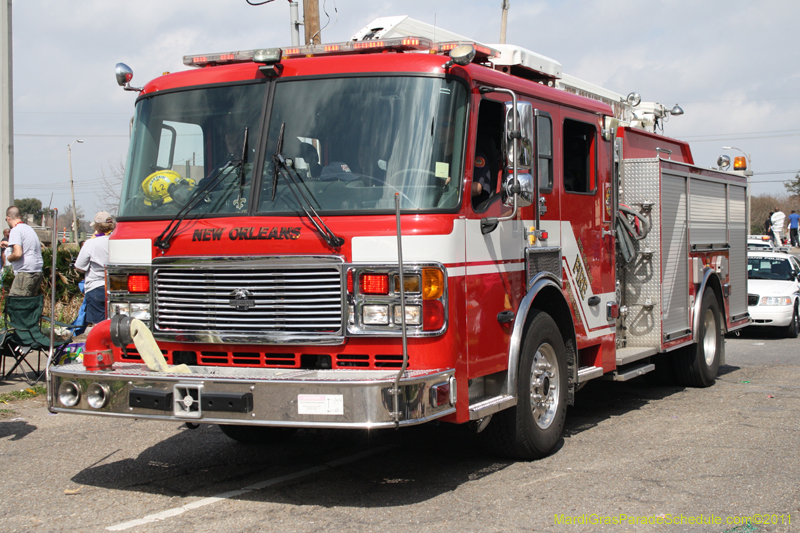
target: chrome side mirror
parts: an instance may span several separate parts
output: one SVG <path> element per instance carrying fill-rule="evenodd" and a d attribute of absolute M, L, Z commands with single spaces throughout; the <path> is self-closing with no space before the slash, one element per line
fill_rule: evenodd
<path fill-rule="evenodd" d="M 122 86 L 124 90 L 140 92 L 144 89 L 130 86 L 130 82 L 133 76 L 133 72 L 130 67 L 123 63 L 117 63 L 115 69 L 115 74 L 118 85 Z"/>
<path fill-rule="evenodd" d="M 517 176 L 518 186 L 517 207 L 524 207 L 530 206 L 533 202 L 534 194 L 534 183 L 532 174 L 519 172 Z M 503 186 L 503 195 L 504 205 L 509 207 L 513 206 L 513 186 L 514 184 L 513 175 L 509 174 L 505 178 Z"/>
<path fill-rule="evenodd" d="M 517 113 L 520 137 L 518 168 L 530 170 L 533 163 L 533 110 L 531 102 L 521 101 L 517 101 Z M 508 167 L 513 164 L 513 115 L 513 102 L 506 102 L 506 123 L 504 141 L 504 149 L 508 156 Z"/>

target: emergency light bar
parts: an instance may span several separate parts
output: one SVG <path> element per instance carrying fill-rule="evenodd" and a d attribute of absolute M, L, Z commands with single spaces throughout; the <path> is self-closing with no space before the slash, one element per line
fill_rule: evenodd
<path fill-rule="evenodd" d="M 250 50 L 246 51 L 237 51 L 211 54 L 191 55 L 182 57 L 184 65 L 194 67 L 203 67 L 216 65 L 251 62 L 253 61 L 255 50 Z"/>
<path fill-rule="evenodd" d="M 460 45 L 467 44 L 471 45 L 475 48 L 477 61 L 483 62 L 500 56 L 500 51 L 472 41 L 458 41 L 434 43 L 430 39 L 415 37 L 396 38 L 370 41 L 348 41 L 337 43 L 310 45 L 299 47 L 261 49 L 210 54 L 190 55 L 182 57 L 184 65 L 192 67 L 203 67 L 219 65 L 251 62 L 262 63 L 275 63 L 282 59 L 364 53 L 404 52 L 427 51 L 433 54 L 445 54 Z"/>
<path fill-rule="evenodd" d="M 471 45 L 475 50 L 476 54 L 475 58 L 480 62 L 484 62 L 491 58 L 495 58 L 500 57 L 501 53 L 500 51 L 482 44 L 472 41 L 453 41 L 449 42 L 444 42 L 434 43 L 430 48 L 430 54 L 443 54 L 445 55 L 457 47 L 463 45 Z"/>
<path fill-rule="evenodd" d="M 367 52 L 376 53 L 392 51 L 398 52 L 428 50 L 432 44 L 430 40 L 416 37 L 406 37 L 374 41 L 362 41 L 358 42 L 348 41 L 337 43 L 325 44 L 288 48 L 283 50 L 283 58 L 313 57 L 329 55 L 339 55 L 349 53 L 362 53 Z"/>

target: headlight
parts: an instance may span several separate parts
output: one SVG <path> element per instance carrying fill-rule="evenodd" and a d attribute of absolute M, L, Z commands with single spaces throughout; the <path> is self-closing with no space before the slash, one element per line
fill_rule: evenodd
<path fill-rule="evenodd" d="M 767 297 L 765 296 L 761 298 L 760 305 L 773 306 L 787 306 L 792 304 L 792 300 L 791 297 Z"/>
<path fill-rule="evenodd" d="M 387 325 L 389 322 L 389 305 L 364 305 L 362 309 L 363 317 L 363 324 L 372 324 Z"/>
<path fill-rule="evenodd" d="M 149 304 L 145 303 L 130 303 L 130 314 L 131 318 L 133 318 L 144 321 L 149 321 L 151 317 L 150 312 L 150 308 Z"/>
<path fill-rule="evenodd" d="M 406 325 L 419 325 L 422 323 L 421 318 L 421 307 L 416 305 L 405 305 Z M 394 324 L 401 324 L 402 310 L 401 305 L 394 305 Z"/>
<path fill-rule="evenodd" d="M 118 314 L 123 315 L 130 315 L 130 304 L 127 302 L 112 302 L 110 305 L 110 311 L 109 309 L 110 318 L 113 316 Z"/>

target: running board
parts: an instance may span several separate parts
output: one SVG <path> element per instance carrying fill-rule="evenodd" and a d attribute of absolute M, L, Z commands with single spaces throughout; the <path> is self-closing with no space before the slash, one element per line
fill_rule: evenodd
<path fill-rule="evenodd" d="M 470 416 L 470 420 L 477 420 L 493 414 L 500 411 L 513 406 L 517 403 L 515 397 L 507 395 L 488 398 L 470 406 L 469 408 Z"/>
<path fill-rule="evenodd" d="M 592 379 L 598 378 L 603 376 L 603 371 L 602 367 L 591 366 L 593 367 L 583 367 L 578 370 L 578 384 L 583 383 Z"/>
<path fill-rule="evenodd" d="M 618 369 L 609 374 L 609 378 L 614 381 L 626 381 L 635 378 L 652 371 L 655 370 L 655 365 L 651 363 L 643 363 L 638 365 L 634 365 L 628 368 L 622 369 Z"/>
<path fill-rule="evenodd" d="M 631 347 L 627 348 L 616 349 L 616 364 L 618 368 L 622 366 L 651 356 L 657 354 L 657 348 L 651 347 Z"/>

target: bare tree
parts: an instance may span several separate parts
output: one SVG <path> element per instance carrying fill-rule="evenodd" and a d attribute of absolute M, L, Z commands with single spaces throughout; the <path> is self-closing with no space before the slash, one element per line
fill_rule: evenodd
<path fill-rule="evenodd" d="M 123 180 L 125 173 L 125 162 L 121 160 L 116 163 L 109 162 L 107 174 L 106 171 L 101 169 L 101 188 L 99 192 L 99 196 L 104 209 L 116 216 L 118 214 Z"/>

